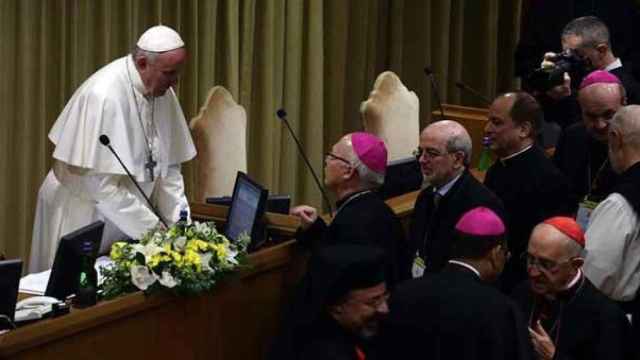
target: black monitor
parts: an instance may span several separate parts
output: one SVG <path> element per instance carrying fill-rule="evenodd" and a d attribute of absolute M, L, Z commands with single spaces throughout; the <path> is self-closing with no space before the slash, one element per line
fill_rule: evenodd
<path fill-rule="evenodd" d="M 76 293 L 78 285 L 81 268 L 82 257 L 86 255 L 95 260 L 99 250 L 104 227 L 104 222 L 100 221 L 96 221 L 62 237 L 59 243 L 50 276 L 45 293 L 46 296 L 54 297 L 60 300 L 64 300 L 70 295 Z"/>
<path fill-rule="evenodd" d="M 419 163 L 415 157 L 411 156 L 406 158 L 395 160 L 388 163 L 386 170 L 385 182 L 379 190 L 381 196 L 384 200 L 420 189 L 423 181 L 423 178 Z"/>
<path fill-rule="evenodd" d="M 13 260 L 8 260 L 0 261 L 0 315 L 4 315 L 12 321 L 14 320 L 15 310 L 19 288 L 19 284 L 22 270 L 22 260 L 17 259 Z M 10 324 L 5 321 L 0 321 L 0 329 L 5 329 L 10 328 Z"/>
<path fill-rule="evenodd" d="M 263 218 L 268 194 L 267 190 L 252 180 L 244 173 L 238 172 L 234 187 L 231 203 L 224 232 L 231 242 L 236 241 L 242 233 L 247 233 L 252 239 L 247 250 L 251 251 L 255 249 L 261 244 L 265 237 L 263 223 Z"/>
<path fill-rule="evenodd" d="M 290 210 L 291 198 L 289 195 L 268 195 L 266 206 L 266 211 L 276 213 L 288 215 Z M 230 206 L 232 198 L 229 196 L 222 196 L 220 197 L 210 197 L 206 198 L 206 203 L 210 204 L 226 206 Z"/>

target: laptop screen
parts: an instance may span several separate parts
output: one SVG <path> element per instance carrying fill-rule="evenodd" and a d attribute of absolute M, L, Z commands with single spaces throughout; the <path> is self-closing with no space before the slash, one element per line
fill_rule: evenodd
<path fill-rule="evenodd" d="M 22 260 L 17 259 L 15 260 L 8 260 L 0 261 L 0 314 L 7 316 L 12 322 L 14 319 L 15 310 L 17 299 L 19 286 L 19 282 L 22 270 Z M 0 322 L 0 328 L 4 328 L 5 325 L 4 322 Z"/>
<path fill-rule="evenodd" d="M 65 300 L 67 296 L 76 293 L 81 269 L 82 256 L 85 255 L 95 259 L 99 250 L 105 222 L 97 221 L 62 237 L 58 246 L 45 295 L 54 297 L 60 300 Z"/>
<path fill-rule="evenodd" d="M 263 237 L 261 223 L 265 210 L 265 206 L 268 195 L 268 191 L 253 181 L 244 173 L 238 172 L 235 184 L 230 208 L 225 229 L 225 235 L 232 241 L 236 241 L 242 233 L 246 233 L 251 237 L 252 241 L 249 246 L 249 250 L 254 249 L 261 242 Z"/>

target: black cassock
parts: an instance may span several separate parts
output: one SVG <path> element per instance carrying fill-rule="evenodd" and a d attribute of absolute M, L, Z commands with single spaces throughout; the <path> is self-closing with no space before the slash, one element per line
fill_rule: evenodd
<path fill-rule="evenodd" d="M 400 285 L 391 297 L 389 317 L 382 330 L 380 341 L 380 357 L 384 359 L 414 359 L 447 360 L 451 359 L 472 360 L 531 359 L 532 353 L 525 321 L 521 312 L 513 301 L 488 284 L 482 282 L 476 274 L 461 266 L 449 264 L 439 273 L 425 274 L 422 278 L 414 279 Z"/>
<path fill-rule="evenodd" d="M 507 216 L 508 243 L 512 256 L 506 266 L 501 278 L 503 288 L 509 293 L 515 285 L 527 278 L 526 268 L 520 257 L 526 250 L 532 229 L 538 224 L 550 217 L 560 215 L 571 215 L 574 211 L 574 202 L 570 192 L 570 187 L 565 177 L 546 156 L 540 148 L 535 145 L 524 152 L 510 159 L 496 161 L 487 172 L 484 184 L 498 196 L 503 202 Z"/>
<path fill-rule="evenodd" d="M 632 341 L 630 323 L 618 305 L 597 290 L 587 278 L 583 277 L 581 281 L 565 293 L 558 295 L 556 301 L 549 303 L 534 296 L 529 289 L 529 283 L 525 282 L 517 287 L 513 294 L 513 298 L 520 306 L 526 317 L 533 323 L 539 317 L 543 326 L 556 346 L 555 360 L 609 360 L 636 359 L 639 354 L 633 354 L 632 345 L 638 347 Z"/>
<path fill-rule="evenodd" d="M 310 360 L 359 360 L 358 351 L 368 360 L 375 359 L 375 353 L 372 349 L 372 345 L 348 333 L 342 329 L 332 320 L 326 317 L 313 327 L 308 329 L 307 334 L 300 334 L 300 339 L 298 342 L 302 344 L 301 346 L 299 359 Z"/>
<path fill-rule="evenodd" d="M 619 177 L 612 169 L 608 160 L 607 145 L 599 142 L 590 136 L 582 123 L 576 123 L 564 130 L 559 139 L 553 160 L 558 169 L 570 180 L 573 199 L 576 209 L 578 204 L 587 194 L 591 194 L 590 198 L 597 202 L 601 201 L 610 194 Z"/>
<path fill-rule="evenodd" d="M 366 191 L 353 194 L 341 201 L 337 202 L 337 213 L 332 221 L 328 226 L 320 217 L 307 231 L 297 233 L 297 240 L 304 244 L 309 244 L 313 247 L 319 247 L 347 243 L 365 245 L 373 245 L 382 249 L 385 253 L 387 264 L 386 272 L 387 286 L 391 287 L 401 281 L 410 277 L 411 257 L 409 253 L 404 232 L 400 221 L 390 208 L 375 192 Z"/>
<path fill-rule="evenodd" d="M 436 272 L 441 270 L 447 263 L 450 257 L 451 247 L 456 224 L 463 214 L 476 207 L 483 206 L 491 209 L 503 219 L 504 211 L 502 203 L 497 196 L 474 178 L 466 169 L 461 176 L 442 199 L 438 203 L 437 210 L 434 204 L 434 190 L 432 186 L 425 189 L 420 193 L 416 201 L 412 215 L 409 236 L 409 243 L 411 254 L 415 255 L 417 251 L 425 263 L 425 272 Z"/>

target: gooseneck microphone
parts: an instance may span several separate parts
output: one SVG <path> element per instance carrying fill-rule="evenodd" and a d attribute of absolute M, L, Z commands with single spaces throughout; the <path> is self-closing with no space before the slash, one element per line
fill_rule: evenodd
<path fill-rule="evenodd" d="M 434 96 L 438 104 L 441 116 L 441 120 L 445 119 L 444 113 L 441 100 L 439 94 L 435 77 L 435 75 L 429 66 L 425 66 L 424 71 L 428 78 L 429 77 Z"/>
<path fill-rule="evenodd" d="M 100 135 L 99 140 L 101 144 L 107 147 L 116 158 L 130 179 L 147 202 L 151 209 L 154 213 L 159 219 L 162 224 L 167 228 L 169 227 L 163 218 L 142 189 L 139 184 L 122 161 L 115 150 L 114 150 L 110 144 L 110 140 L 108 136 L 103 134 L 104 135 Z"/>
<path fill-rule="evenodd" d="M 276 113 L 277 117 L 283 121 L 294 140 L 297 145 L 298 150 L 306 165 L 310 171 L 320 191 L 325 202 L 327 203 L 331 217 L 333 217 L 333 210 L 331 204 L 325 191 L 307 157 L 305 153 L 299 140 L 293 131 L 287 119 L 287 112 L 283 109 L 279 109 Z"/>
<path fill-rule="evenodd" d="M 467 92 L 471 94 L 475 97 L 480 100 L 484 103 L 488 105 L 490 105 L 492 102 L 487 98 L 478 92 L 478 91 L 464 83 L 460 81 L 456 81 L 455 84 L 459 89 Z"/>

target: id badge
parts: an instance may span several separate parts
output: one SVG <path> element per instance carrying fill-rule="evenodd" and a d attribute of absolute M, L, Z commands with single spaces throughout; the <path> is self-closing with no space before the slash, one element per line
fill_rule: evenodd
<path fill-rule="evenodd" d="M 413 262 L 412 269 L 412 277 L 414 278 L 418 278 L 423 276 L 425 269 L 425 263 L 423 259 L 416 253 L 416 255 Z"/>
<path fill-rule="evenodd" d="M 587 230 L 589 223 L 591 214 L 596 207 L 597 207 L 598 203 L 588 200 L 584 200 L 580 202 L 576 217 L 576 221 L 581 227 L 583 231 Z"/>

